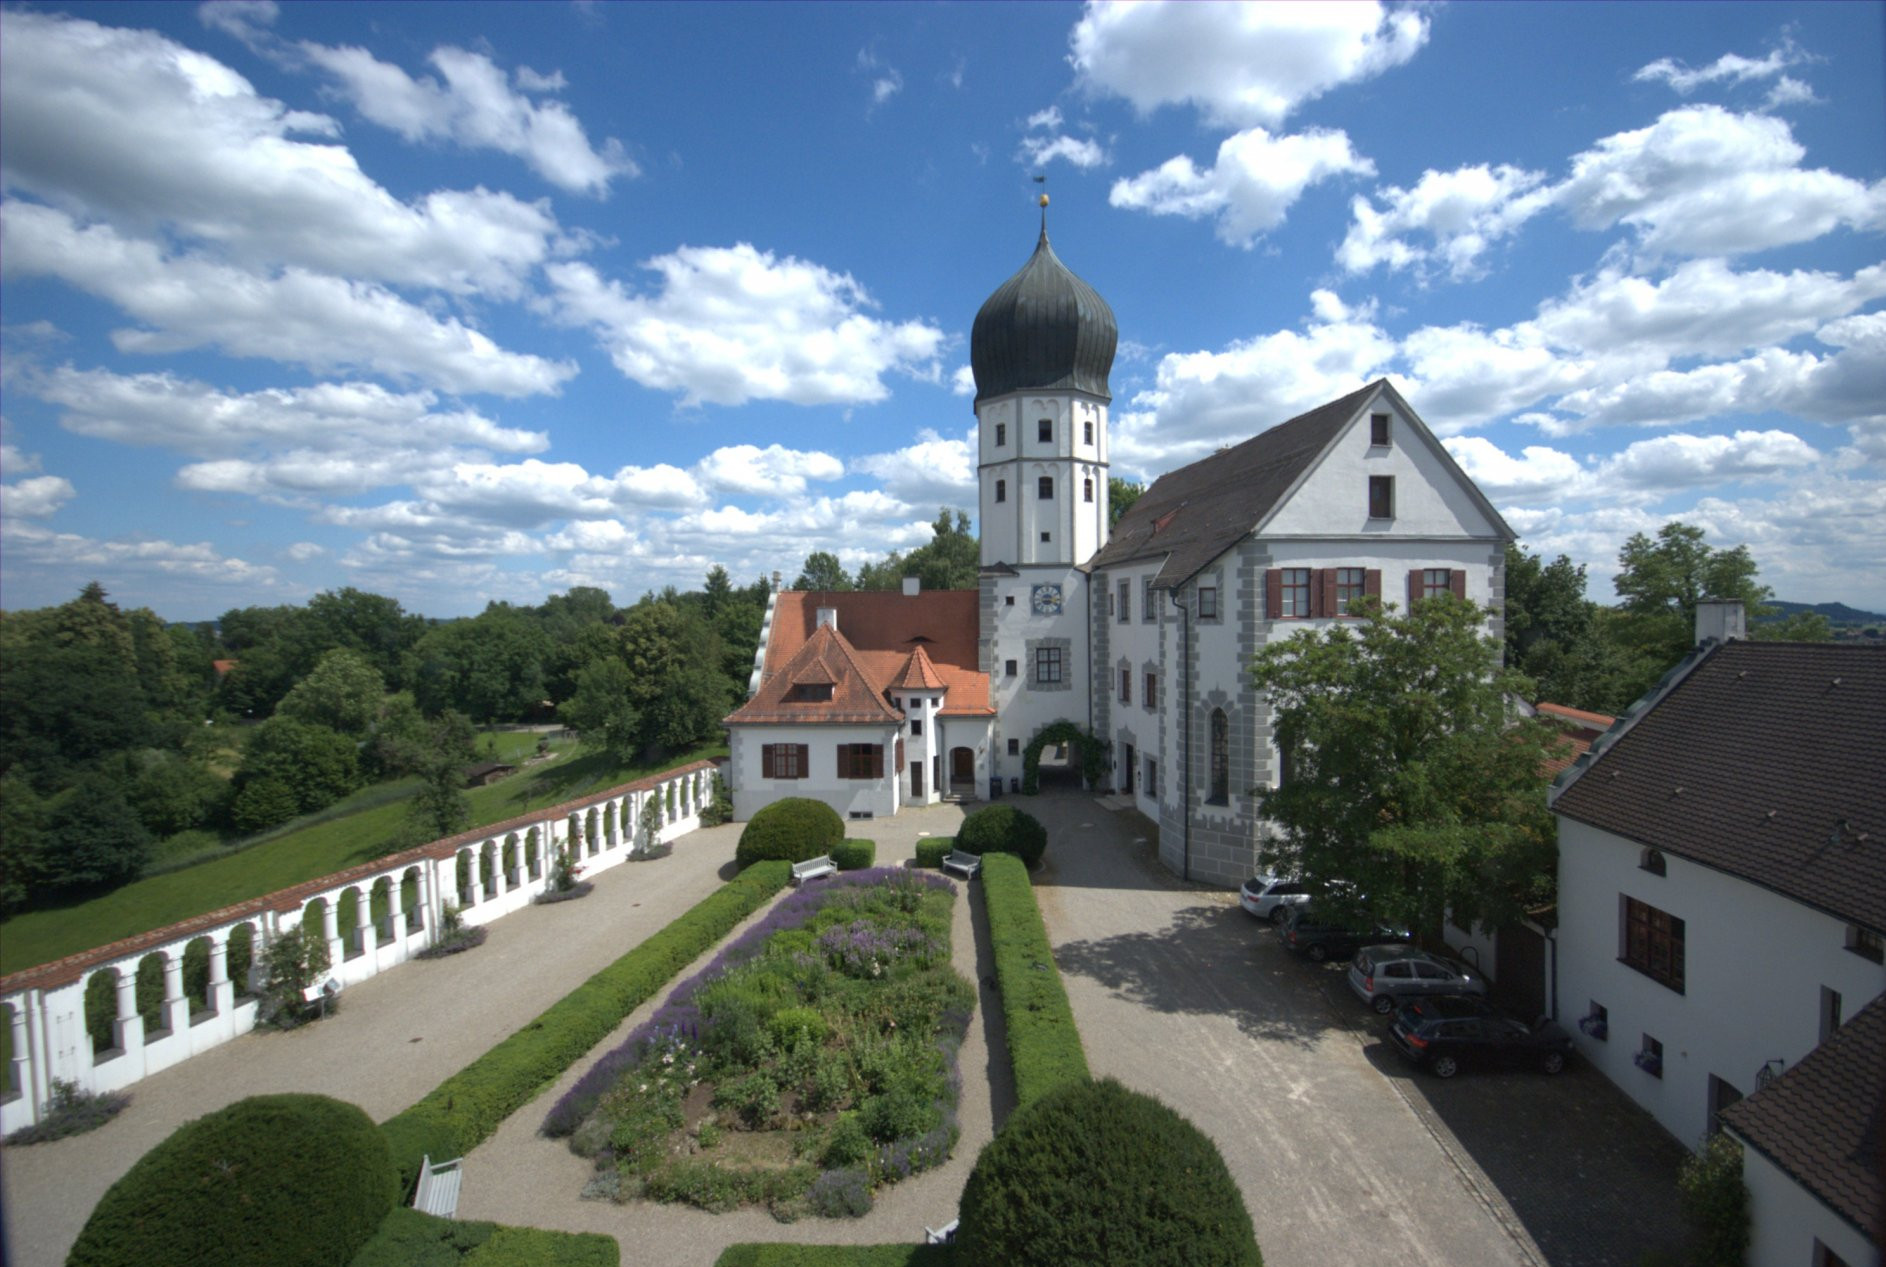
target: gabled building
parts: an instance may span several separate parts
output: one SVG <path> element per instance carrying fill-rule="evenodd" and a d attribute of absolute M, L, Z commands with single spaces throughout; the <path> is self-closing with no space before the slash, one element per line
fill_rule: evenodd
<path fill-rule="evenodd" d="M 962 623 L 943 632 L 944 607 L 918 623 L 862 633 L 848 601 L 896 602 L 898 595 L 777 595 L 750 702 L 731 716 L 736 815 L 787 794 L 818 796 L 848 814 L 886 813 L 913 801 L 1014 791 L 1024 780 L 1031 744 L 1059 722 L 1090 732 L 1111 754 L 1109 782 L 1159 824 L 1163 861 L 1184 876 L 1235 886 L 1250 875 L 1267 832 L 1256 797 L 1280 777 L 1268 712 L 1246 673 L 1252 654 L 1272 638 L 1341 621 L 1364 594 L 1399 605 L 1447 593 L 1491 607 L 1498 637 L 1505 547 L 1515 536 L 1395 388 L 1383 379 L 1159 479 L 1109 531 L 1109 378 L 1118 332 L 1107 302 L 1055 256 L 1044 226 L 1028 263 L 990 295 L 972 324 L 981 576 L 978 589 L 950 595 Z M 904 722 L 902 772 L 868 788 L 821 755 L 843 742 L 888 745 L 885 770 L 897 768 L 891 719 L 849 720 L 852 714 L 790 693 L 812 612 L 829 606 L 839 640 L 861 656 L 861 677 Z M 920 624 L 931 666 L 949 687 L 935 715 L 907 664 Z M 760 753 L 786 742 L 807 752 L 811 770 L 784 780 Z"/>

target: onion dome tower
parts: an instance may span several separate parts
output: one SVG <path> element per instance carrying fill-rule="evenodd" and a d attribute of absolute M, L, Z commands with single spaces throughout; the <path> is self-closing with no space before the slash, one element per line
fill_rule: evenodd
<path fill-rule="evenodd" d="M 979 501 L 983 564 L 1074 566 L 1104 545 L 1107 520 L 1107 414 L 1110 401 L 1109 375 L 1119 339 L 1114 314 L 1101 295 L 1064 265 L 1052 249 L 1046 228 L 1044 193 L 1042 227 L 1035 250 L 1024 266 L 991 294 L 977 313 L 970 336 L 979 429 Z"/>

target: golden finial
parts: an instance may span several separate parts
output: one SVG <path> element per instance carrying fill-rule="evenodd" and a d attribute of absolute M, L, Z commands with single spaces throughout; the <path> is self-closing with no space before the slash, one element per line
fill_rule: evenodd
<path fill-rule="evenodd" d="M 1045 208 L 1049 203 L 1049 197 L 1045 192 L 1039 195 L 1038 200 L 1039 206 Z"/>

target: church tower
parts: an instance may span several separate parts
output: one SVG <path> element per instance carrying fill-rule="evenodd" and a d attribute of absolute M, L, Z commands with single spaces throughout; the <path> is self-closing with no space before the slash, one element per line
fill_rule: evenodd
<path fill-rule="evenodd" d="M 989 296 L 973 321 L 970 351 L 976 390 L 981 581 L 979 653 L 996 713 L 989 770 L 1006 789 L 1020 781 L 1027 744 L 1042 728 L 1058 720 L 1090 725 L 1089 595 L 1082 565 L 1106 543 L 1108 532 L 1108 377 L 1117 347 L 1117 324 L 1108 303 L 1055 256 L 1046 231 L 1044 194 L 1041 236 L 1029 261 Z"/>

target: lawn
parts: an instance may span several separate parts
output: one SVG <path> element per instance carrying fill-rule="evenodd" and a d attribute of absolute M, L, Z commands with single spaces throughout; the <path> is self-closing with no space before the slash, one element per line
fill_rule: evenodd
<path fill-rule="evenodd" d="M 263 841 L 188 868 L 146 878 L 80 903 L 18 915 L 0 924 L 0 973 L 15 972 L 372 860 L 401 827 L 416 780 L 370 786 L 332 808 L 289 825 Z M 469 791 L 474 824 L 493 823 L 699 759 L 724 754 L 725 746 L 700 749 L 645 766 L 623 766 L 601 753 L 580 754 L 565 744 L 551 762 L 524 768 L 501 782 Z M 500 760 L 512 760 L 534 750 L 536 735 L 519 732 L 495 733 Z"/>

